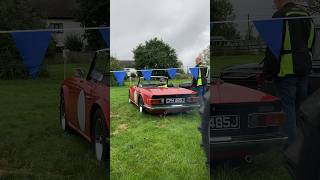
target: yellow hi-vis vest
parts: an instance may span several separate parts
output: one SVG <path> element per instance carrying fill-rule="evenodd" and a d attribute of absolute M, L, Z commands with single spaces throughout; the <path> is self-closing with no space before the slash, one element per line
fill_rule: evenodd
<path fill-rule="evenodd" d="M 198 74 L 197 85 L 198 86 L 202 86 L 203 84 L 202 79 L 202 75 L 201 70 L 202 68 L 206 68 L 207 72 L 206 70 L 206 78 L 208 78 L 209 73 L 209 69 L 207 67 L 203 66 L 199 66 Z"/>
<path fill-rule="evenodd" d="M 292 75 L 296 73 L 294 73 L 293 62 L 293 58 L 291 40 L 290 29 L 288 20 L 285 20 L 285 30 L 283 46 L 283 52 L 290 52 L 288 53 L 283 53 L 281 54 L 280 65 L 280 71 L 278 75 L 280 77 L 284 77 L 287 75 Z M 311 26 L 310 33 L 308 41 L 308 48 L 310 52 L 312 52 L 313 40 L 314 40 L 315 32 L 314 24 L 311 20 Z M 305 16 L 309 16 L 308 13 L 300 11 L 292 11 L 287 13 L 286 12 L 286 17 L 288 17 L 294 15 Z"/>

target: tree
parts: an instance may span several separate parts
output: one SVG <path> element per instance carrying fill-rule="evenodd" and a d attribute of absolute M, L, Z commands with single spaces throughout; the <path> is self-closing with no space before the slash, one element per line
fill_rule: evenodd
<path fill-rule="evenodd" d="M 181 67 L 181 63 L 179 63 L 175 49 L 171 47 L 162 40 L 160 40 L 156 38 L 150 40 L 145 42 L 145 44 L 141 44 L 139 45 L 133 50 L 136 69 L 158 69 L 177 68 Z M 165 75 L 166 72 L 155 71 L 153 75 Z"/>
<path fill-rule="evenodd" d="M 316 14 L 320 14 L 320 0 L 309 0 L 308 3 L 308 8 L 311 13 Z"/>
<path fill-rule="evenodd" d="M 118 59 L 112 56 L 110 58 L 110 70 L 113 71 L 123 70 L 122 66 L 121 65 L 121 64 Z"/>
<path fill-rule="evenodd" d="M 0 30 L 14 30 L 33 29 L 44 28 L 45 24 L 41 15 L 37 9 L 32 8 L 31 4 L 29 0 L 0 0 Z M 24 78 L 28 76 L 28 73 L 16 48 L 14 42 L 9 34 L 0 34 L 0 79 L 5 79 Z"/>
<path fill-rule="evenodd" d="M 233 20 L 235 16 L 233 7 L 229 0 L 214 0 L 211 4 L 211 10 L 210 17 L 211 21 L 224 21 Z M 227 39 L 239 39 L 240 35 L 239 31 L 236 30 L 235 25 L 234 23 L 224 23 L 220 24 L 214 24 L 214 27 L 211 33 L 215 36 L 222 36 L 226 38 Z"/>
<path fill-rule="evenodd" d="M 85 27 L 90 27 L 109 26 L 110 22 L 110 10 L 109 8 L 110 4 L 110 0 L 77 0 L 78 7 L 76 11 L 76 16 L 78 21 L 82 23 L 80 24 Z M 105 48 L 105 42 L 104 42 L 102 37 L 98 30 L 86 30 L 84 37 L 87 39 L 88 43 L 88 49 L 92 50 L 96 50 L 100 49 Z"/>
<path fill-rule="evenodd" d="M 208 47 L 204 49 L 200 54 L 201 59 L 203 64 L 207 66 L 210 66 L 210 46 L 211 45 L 207 46 Z"/>

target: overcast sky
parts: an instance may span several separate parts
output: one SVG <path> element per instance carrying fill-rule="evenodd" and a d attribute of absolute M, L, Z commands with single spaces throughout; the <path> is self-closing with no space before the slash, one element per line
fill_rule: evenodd
<path fill-rule="evenodd" d="M 183 62 L 184 66 L 193 66 L 197 55 L 210 44 L 210 24 L 210 0 L 111 0 L 110 10 L 111 16 L 111 54 L 121 60 L 133 60 L 133 55 L 132 50 L 139 44 L 156 37 L 162 39 L 176 49 L 179 59 Z"/>

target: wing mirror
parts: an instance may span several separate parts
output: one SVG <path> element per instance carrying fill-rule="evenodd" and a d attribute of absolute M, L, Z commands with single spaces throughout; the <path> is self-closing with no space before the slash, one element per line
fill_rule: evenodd
<path fill-rule="evenodd" d="M 85 78 L 84 73 L 82 70 L 83 69 L 77 68 L 75 69 L 74 70 L 74 76 L 79 78 L 84 79 Z"/>

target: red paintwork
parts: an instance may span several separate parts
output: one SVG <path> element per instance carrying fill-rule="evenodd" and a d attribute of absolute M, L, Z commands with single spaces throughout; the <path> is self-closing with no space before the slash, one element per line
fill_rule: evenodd
<path fill-rule="evenodd" d="M 221 82 L 219 83 L 215 83 L 210 86 L 210 93 L 212 96 L 211 100 L 211 104 L 235 103 L 239 103 L 258 102 L 271 102 L 279 100 L 277 97 L 267 94 L 263 92 L 252 89 L 245 87 L 233 84 L 225 83 Z"/>
<path fill-rule="evenodd" d="M 139 104 L 138 99 L 139 101 L 139 96 L 141 96 L 143 100 L 145 106 L 153 106 L 146 100 L 152 98 L 152 96 L 156 96 L 175 95 L 197 95 L 197 92 L 195 92 L 191 90 L 183 88 L 169 87 L 171 88 L 143 88 L 135 86 L 131 86 L 129 89 L 129 97 L 132 102 L 136 105 L 138 106 Z M 172 112 L 183 112 L 186 110 L 182 109 L 177 109 L 175 110 L 170 111 Z M 162 110 L 155 112 L 153 113 L 162 113 L 165 111 L 160 111 Z M 134 93 L 136 90 L 136 98 L 135 100 Z M 147 111 L 152 112 L 152 110 L 148 109 L 147 110 Z"/>
<path fill-rule="evenodd" d="M 92 138 L 91 132 L 92 126 L 92 116 L 98 106 L 104 113 L 107 127 L 108 130 L 110 126 L 110 122 L 109 97 L 109 89 L 105 83 L 98 83 L 91 81 L 89 81 L 75 77 L 71 77 L 63 81 L 61 91 L 64 94 L 65 102 L 66 120 L 69 126 L 74 129 L 78 132 L 86 139 L 91 142 Z M 85 94 L 85 129 L 83 132 L 81 129 L 78 120 L 77 113 L 78 97 L 82 89 Z"/>

